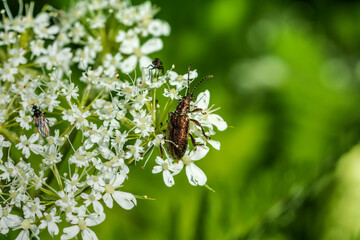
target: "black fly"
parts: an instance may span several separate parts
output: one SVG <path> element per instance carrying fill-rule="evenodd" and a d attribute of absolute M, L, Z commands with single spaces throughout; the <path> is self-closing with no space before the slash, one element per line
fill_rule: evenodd
<path fill-rule="evenodd" d="M 51 131 L 50 128 L 48 121 L 45 117 L 43 112 L 35 105 L 32 105 L 33 116 L 34 122 L 39 132 L 42 136 L 46 137 L 50 136 Z"/>
<path fill-rule="evenodd" d="M 156 69 L 158 70 L 157 77 L 159 76 L 159 73 L 160 69 L 162 73 L 164 76 L 164 68 L 163 64 L 159 58 L 155 58 L 152 62 L 152 64 L 151 64 L 147 67 L 151 69 L 149 70 L 156 70 Z"/>

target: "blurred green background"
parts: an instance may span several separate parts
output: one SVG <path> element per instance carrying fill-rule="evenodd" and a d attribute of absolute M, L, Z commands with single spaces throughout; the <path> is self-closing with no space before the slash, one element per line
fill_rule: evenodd
<path fill-rule="evenodd" d="M 211 102 L 222 109 L 217 112 L 227 121 L 229 128 L 224 132 L 219 132 L 214 138 L 222 143 L 220 152 L 214 149 L 197 165 L 207 174 L 209 185 L 217 191 L 211 192 L 202 187 L 194 187 L 189 184 L 184 171 L 175 178 L 176 185 L 170 189 L 163 184 L 161 175 L 151 174 L 152 165 L 148 164 L 144 170 L 138 166 L 132 168 L 129 178 L 124 185 L 124 191 L 156 198 L 156 201 L 138 200 L 138 206 L 130 211 L 124 210 L 117 205 L 111 210 L 106 211 L 107 217 L 106 222 L 93 228 L 100 239 L 180 239 L 332 239 L 360 239 L 360 114 L 359 110 L 360 92 L 360 1 L 282 1 L 238 0 L 180 1 L 152 0 L 161 10 L 156 17 L 169 21 L 172 31 L 170 37 L 164 38 L 164 50 L 150 57 L 159 57 L 167 70 L 173 63 L 179 73 L 185 73 L 189 63 L 198 70 L 200 76 L 212 74 L 216 77 L 201 85 L 197 93 L 208 88 L 211 93 Z M 35 1 L 38 7 L 47 2 L 58 8 L 66 7 L 68 1 Z M 42 237 L 50 237 L 45 232 Z M 134 4 L 143 2 L 136 0 Z"/>

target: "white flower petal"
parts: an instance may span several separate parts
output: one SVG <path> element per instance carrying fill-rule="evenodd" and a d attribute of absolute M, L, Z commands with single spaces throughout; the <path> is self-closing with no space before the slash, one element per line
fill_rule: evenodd
<path fill-rule="evenodd" d="M 159 38 L 154 38 L 150 39 L 142 45 L 141 50 L 142 53 L 147 55 L 148 54 L 161 50 L 163 47 L 163 43 L 161 39 Z"/>
<path fill-rule="evenodd" d="M 174 71 L 170 71 L 167 73 L 171 81 L 172 80 L 176 80 L 179 75 L 175 72 Z"/>
<path fill-rule="evenodd" d="M 156 165 L 158 166 L 154 166 L 153 170 L 152 168 L 152 173 L 155 174 L 156 174 L 162 171 L 162 169 L 163 171 L 162 166 Z"/>
<path fill-rule="evenodd" d="M 165 162 L 164 161 L 161 157 L 157 156 L 155 160 L 156 163 L 160 165 L 161 165 Z"/>
<path fill-rule="evenodd" d="M 140 57 L 139 63 L 141 68 L 146 68 L 152 64 L 152 59 L 147 56 L 144 56 Z"/>
<path fill-rule="evenodd" d="M 64 234 L 61 236 L 61 240 L 65 240 L 74 238 L 79 232 L 80 231 L 79 226 L 75 225 L 74 226 L 68 227 L 63 229 Z"/>
<path fill-rule="evenodd" d="M 81 232 L 82 238 L 84 240 L 98 240 L 97 235 L 96 237 L 95 231 L 94 233 L 91 229 L 87 228 L 85 229 Z"/>
<path fill-rule="evenodd" d="M 210 93 L 207 89 L 206 91 L 199 93 L 197 98 L 196 105 L 199 108 L 203 109 L 207 109 L 209 105 L 210 99 Z"/>
<path fill-rule="evenodd" d="M 39 229 L 43 229 L 47 227 L 47 225 L 48 225 L 46 220 L 41 220 L 41 222 L 39 226 L 38 227 Z"/>
<path fill-rule="evenodd" d="M 137 57 L 135 55 L 131 55 L 122 62 L 120 67 L 122 71 L 122 72 L 127 73 L 131 72 L 135 69 L 137 62 Z"/>
<path fill-rule="evenodd" d="M 120 186 L 124 181 L 126 177 L 126 175 L 124 174 L 117 174 L 114 182 L 112 185 L 114 188 L 115 186 L 115 188 Z"/>
<path fill-rule="evenodd" d="M 213 147 L 217 150 L 220 150 L 220 142 L 219 141 L 211 140 L 206 141 Z"/>
<path fill-rule="evenodd" d="M 105 193 L 103 197 L 104 202 L 108 208 L 112 208 L 113 206 L 113 200 L 110 194 L 109 193 Z"/>
<path fill-rule="evenodd" d="M 48 231 L 51 236 L 58 235 L 59 231 L 59 229 L 56 223 L 54 222 L 49 222 L 48 225 Z"/>
<path fill-rule="evenodd" d="M 23 148 L 22 150 L 22 154 L 26 155 L 25 156 L 25 158 L 29 158 L 30 154 L 30 152 L 29 148 Z"/>
<path fill-rule="evenodd" d="M 5 218 L 1 218 L 0 221 L 0 233 L 5 235 L 6 234 L 9 232 L 9 226 L 8 228 L 6 221 L 5 223 Z M 21 220 L 20 221 L 21 223 Z"/>
<path fill-rule="evenodd" d="M 98 201 L 94 201 L 93 203 L 94 211 L 98 213 L 102 213 L 104 210 L 102 204 Z"/>
<path fill-rule="evenodd" d="M 19 234 L 15 240 L 27 240 L 31 239 L 29 237 L 29 230 L 22 230 Z"/>
<path fill-rule="evenodd" d="M 174 185 L 175 184 L 173 176 L 170 172 L 169 170 L 164 170 L 163 173 L 163 178 L 166 186 L 170 187 Z"/>
<path fill-rule="evenodd" d="M 89 195 L 85 193 L 81 193 L 80 196 L 85 199 L 87 199 Z"/>
<path fill-rule="evenodd" d="M 9 227 L 13 228 L 14 227 L 20 222 L 22 222 L 22 218 L 18 216 L 13 214 L 9 214 L 7 217 L 6 225 Z"/>
<path fill-rule="evenodd" d="M 173 172 L 172 174 L 173 176 L 178 174 L 183 168 L 184 164 L 183 161 L 178 161 L 170 165 L 169 166 L 169 170 Z"/>
<path fill-rule="evenodd" d="M 38 133 L 34 133 L 34 135 L 33 133 L 29 139 L 29 142 L 33 143 L 39 138 L 39 134 Z"/>
<path fill-rule="evenodd" d="M 140 43 L 138 38 L 136 37 L 129 40 L 125 40 L 121 45 L 119 51 L 125 54 L 129 54 L 129 55 L 134 53 L 134 49 L 139 47 Z"/>
<path fill-rule="evenodd" d="M 186 174 L 191 185 L 195 186 L 198 185 L 202 186 L 206 183 L 207 179 L 207 178 L 204 172 L 198 167 L 195 164 L 191 163 L 190 164 L 186 166 Z"/>
<path fill-rule="evenodd" d="M 205 157 L 206 155 L 209 151 L 209 147 L 205 146 L 196 146 L 196 147 L 192 152 L 191 151 L 189 155 L 190 159 L 194 161 L 199 160 Z"/>
<path fill-rule="evenodd" d="M 90 138 L 93 143 L 96 143 L 100 141 L 102 137 L 100 135 L 96 134 L 92 134 L 91 133 Z"/>
<path fill-rule="evenodd" d="M 132 194 L 124 192 L 119 191 L 115 191 L 112 195 L 115 201 L 123 208 L 127 210 L 128 210 L 132 208 L 136 205 L 136 200 L 134 196 Z"/>
<path fill-rule="evenodd" d="M 218 129 L 218 130 L 223 131 L 227 128 L 227 124 L 219 115 L 215 114 L 209 114 L 207 118 L 207 119 L 211 124 L 215 125 Z"/>
<path fill-rule="evenodd" d="M 118 42 L 121 42 L 125 39 L 126 35 L 125 31 L 121 30 L 117 33 L 119 34 L 116 36 L 116 40 L 114 41 Z"/>
<path fill-rule="evenodd" d="M 194 79 L 198 77 L 198 75 L 197 70 L 192 70 L 194 71 L 190 71 L 189 78 L 190 79 Z M 184 79 L 188 79 L 188 74 L 186 74 L 184 75 L 183 76 Z"/>
<path fill-rule="evenodd" d="M 103 213 L 101 213 L 94 217 L 94 216 L 86 218 L 85 221 L 87 226 L 93 226 L 97 225 L 101 223 L 105 220 L 106 215 Z"/>

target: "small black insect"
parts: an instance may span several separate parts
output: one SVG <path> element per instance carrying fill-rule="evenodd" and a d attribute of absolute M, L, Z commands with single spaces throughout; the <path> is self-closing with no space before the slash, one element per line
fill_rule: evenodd
<path fill-rule="evenodd" d="M 164 68 L 163 64 L 159 58 L 155 58 L 152 62 L 152 64 L 151 64 L 147 67 L 151 69 L 150 70 L 158 69 L 160 71 L 161 69 L 163 76 L 164 74 Z M 158 71 L 157 77 L 159 76 L 159 72 Z"/>
<path fill-rule="evenodd" d="M 188 113 L 203 111 L 199 108 L 190 111 L 190 103 L 194 97 L 194 92 L 197 87 L 205 80 L 214 76 L 209 75 L 200 80 L 190 94 L 190 80 L 189 82 L 190 74 L 190 64 L 188 70 L 188 82 L 187 95 L 180 99 L 175 111 L 169 113 L 167 124 L 166 145 L 169 152 L 174 159 L 178 160 L 182 158 L 185 154 L 188 142 L 188 136 L 190 135 L 192 143 L 194 146 L 203 144 L 196 144 L 194 137 L 189 133 L 190 121 L 194 122 L 198 126 L 200 127 L 204 136 L 208 139 L 210 139 L 210 137 L 206 135 L 204 130 L 200 123 L 197 120 L 189 118 Z"/>
<path fill-rule="evenodd" d="M 50 128 L 48 121 L 45 117 L 43 112 L 41 112 L 39 108 L 35 105 L 32 105 L 33 115 L 34 122 L 39 132 L 42 136 L 46 137 L 50 136 L 51 131 Z"/>

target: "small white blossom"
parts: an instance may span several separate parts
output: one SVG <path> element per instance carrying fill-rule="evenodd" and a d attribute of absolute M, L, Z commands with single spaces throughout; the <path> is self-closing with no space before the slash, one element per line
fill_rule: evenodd
<path fill-rule="evenodd" d="M 10 64 L 15 67 L 21 64 L 25 64 L 27 61 L 27 60 L 23 55 L 25 54 L 25 50 L 21 48 L 11 48 L 9 54 L 10 52 L 11 58 L 9 60 Z"/>
<path fill-rule="evenodd" d="M 20 138 L 20 143 L 16 145 L 16 149 L 17 148 L 20 150 L 22 150 L 22 154 L 24 154 L 26 158 L 29 158 L 30 154 L 30 150 L 35 153 L 38 153 L 39 149 L 40 151 L 42 147 L 39 145 L 34 143 L 38 140 L 39 136 L 39 134 L 35 133 L 37 134 L 32 134 L 30 138 L 28 140 L 27 137 L 25 135 L 21 135 Z"/>
<path fill-rule="evenodd" d="M 3 147 L 9 147 L 11 146 L 10 142 L 5 140 L 5 136 L 4 136 L 0 134 L 0 159 L 2 159 L 3 155 Z"/>
<path fill-rule="evenodd" d="M 73 42 L 77 43 L 84 37 L 86 33 L 83 25 L 79 22 L 75 22 L 70 32 Z"/>
<path fill-rule="evenodd" d="M 30 42 L 30 46 L 32 57 L 35 56 L 39 56 L 46 53 L 47 51 L 45 47 L 44 49 L 45 43 L 45 41 L 41 39 L 36 39 Z"/>
<path fill-rule="evenodd" d="M 147 55 L 156 51 L 160 50 L 163 46 L 162 40 L 159 38 L 154 38 L 150 39 L 141 46 L 140 45 L 140 39 L 135 36 L 134 38 L 123 41 L 120 47 L 120 52 L 131 55 L 123 61 L 121 66 L 121 70 L 126 73 L 133 71 L 139 59 L 140 67 L 148 67 L 152 61 Z"/>
<path fill-rule="evenodd" d="M 39 218 L 41 218 L 43 215 L 43 211 L 45 210 L 45 206 L 40 204 L 40 200 L 39 198 L 35 198 L 33 202 L 27 202 L 25 206 L 23 208 L 24 213 L 24 217 L 27 218 L 35 219 L 35 215 L 36 216 Z"/>
<path fill-rule="evenodd" d="M 141 145 L 141 140 L 139 139 L 137 139 L 134 145 L 129 145 L 126 147 L 130 150 L 125 153 L 125 158 L 127 159 L 133 156 L 136 161 L 140 161 L 138 160 L 142 159 L 141 153 L 145 150 L 144 149 Z"/>
<path fill-rule="evenodd" d="M 20 217 L 21 218 L 15 219 L 18 221 L 14 223 L 14 229 L 21 229 L 21 230 L 16 239 L 17 240 L 30 240 L 30 235 L 34 236 L 32 237 L 37 237 L 39 233 L 39 231 L 38 227 L 34 224 L 34 220 L 28 219 L 26 218 L 24 219 Z"/>
<path fill-rule="evenodd" d="M 121 185 L 125 179 L 126 175 L 118 173 L 111 179 L 110 178 L 109 184 L 105 184 L 105 194 L 103 195 L 103 199 L 107 207 L 112 208 L 113 206 L 113 199 L 123 208 L 127 210 L 128 210 L 134 207 L 137 203 L 135 197 L 131 194 L 126 192 L 118 191 L 117 188 L 121 187 Z"/>
<path fill-rule="evenodd" d="M 76 100 L 79 95 L 78 93 L 79 89 L 77 85 L 76 87 L 74 83 L 71 83 L 67 85 L 62 86 L 65 87 L 61 89 L 62 94 L 64 95 L 68 102 L 70 102 L 71 97 L 72 98 Z"/>
<path fill-rule="evenodd" d="M 96 235 L 89 227 L 97 225 L 103 222 L 105 218 L 105 214 L 103 213 L 97 214 L 99 213 L 87 214 L 86 215 L 86 210 L 85 206 L 81 206 L 78 210 L 78 212 L 77 216 L 71 216 L 67 219 L 73 226 L 65 228 L 63 229 L 64 233 L 66 233 L 61 236 L 61 240 L 65 240 L 74 238 L 77 234 L 81 232 L 82 239 L 87 240 L 93 240 L 98 239 Z"/>
<path fill-rule="evenodd" d="M 81 196 L 84 200 L 85 199 L 84 203 L 87 207 L 88 206 L 91 204 L 92 204 L 95 212 L 100 213 L 104 211 L 103 208 L 102 204 L 98 201 L 102 199 L 102 197 L 100 193 L 93 190 L 90 194 L 82 193 L 81 192 Z"/>
<path fill-rule="evenodd" d="M 12 65 L 9 63 L 5 63 L 1 69 L 0 67 L 0 75 L 1 75 L 0 79 L 4 81 L 13 82 L 15 81 L 15 79 L 14 75 L 18 73 L 18 69 L 17 67 Z"/>
<path fill-rule="evenodd" d="M 173 71 L 169 71 L 168 73 L 169 79 L 170 77 L 169 84 L 175 86 L 178 91 L 181 91 L 183 88 L 187 87 L 187 81 L 188 77 L 190 81 L 196 78 L 197 78 L 198 74 L 196 70 L 192 70 L 194 71 L 190 71 L 190 74 L 187 73 L 183 75 L 180 75 Z"/>
<path fill-rule="evenodd" d="M 59 231 L 59 228 L 57 224 L 61 222 L 60 216 L 57 216 L 56 213 L 57 209 L 55 208 L 53 208 L 50 213 L 44 213 L 44 215 L 45 219 L 41 220 L 41 222 L 39 226 L 39 229 L 43 229 L 47 228 L 49 233 L 53 238 L 54 235 L 58 235 Z"/>
<path fill-rule="evenodd" d="M 154 36 L 154 37 L 158 37 L 163 36 L 161 35 L 168 36 L 170 33 L 170 27 L 168 23 L 158 19 L 153 19 L 148 25 L 148 32 Z"/>
<path fill-rule="evenodd" d="M 106 17 L 103 15 L 97 15 L 92 18 L 91 18 L 89 22 L 90 28 L 95 29 L 99 28 L 103 28 L 106 21 Z"/>
<path fill-rule="evenodd" d="M 196 101 L 196 105 L 197 107 L 202 109 L 201 113 L 197 115 L 201 117 L 200 119 L 201 121 L 205 126 L 212 127 L 212 125 L 216 126 L 220 131 L 224 131 L 227 127 L 227 123 L 217 114 L 215 114 L 211 113 L 219 109 L 212 109 L 213 105 L 209 108 L 208 108 L 210 100 L 210 93 L 207 89 L 206 91 L 199 94 Z"/>
<path fill-rule="evenodd" d="M 163 172 L 163 178 L 166 186 L 170 187 L 174 185 L 175 184 L 173 176 L 180 172 L 183 166 L 183 162 L 181 161 L 180 161 L 177 163 L 173 164 L 171 159 L 167 158 L 169 159 L 163 160 L 160 156 L 156 157 L 155 161 L 158 165 L 153 167 L 152 173 L 157 174 L 155 173 Z"/>
<path fill-rule="evenodd" d="M 28 115 L 27 116 L 24 110 L 20 110 L 19 113 L 19 117 L 16 118 L 16 122 L 19 122 L 20 123 L 20 127 L 25 129 L 28 130 L 31 128 L 30 123 L 34 122 L 33 121 L 33 117 Z"/>
<path fill-rule="evenodd" d="M 76 173 L 72 175 L 70 179 L 65 179 L 65 186 L 64 191 L 67 192 L 76 192 L 80 187 L 84 186 L 84 183 L 80 182 L 79 176 L 80 175 Z"/>
<path fill-rule="evenodd" d="M 0 233 L 2 234 L 6 234 L 9 232 L 9 228 L 14 228 L 17 224 L 18 223 L 22 221 L 22 219 L 18 216 L 10 213 L 12 209 L 12 207 L 8 206 L 3 206 L 5 207 L 0 207 Z"/>
<path fill-rule="evenodd" d="M 185 165 L 186 174 L 191 185 L 195 186 L 198 185 L 202 186 L 206 184 L 207 178 L 204 172 L 198 167 L 194 164 L 194 161 L 200 160 L 202 158 L 206 155 L 209 150 L 209 148 L 205 146 L 197 146 L 195 149 L 188 154 L 185 154 L 182 159 Z"/>

